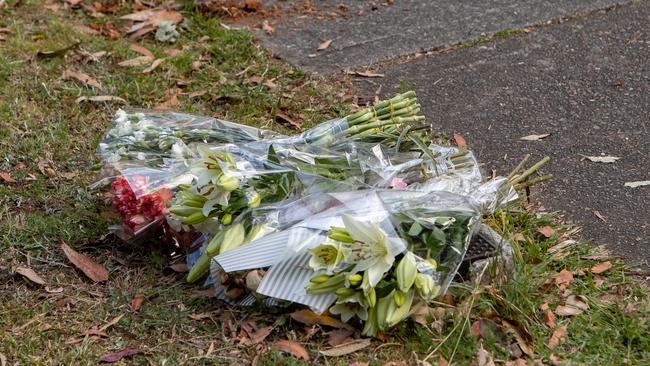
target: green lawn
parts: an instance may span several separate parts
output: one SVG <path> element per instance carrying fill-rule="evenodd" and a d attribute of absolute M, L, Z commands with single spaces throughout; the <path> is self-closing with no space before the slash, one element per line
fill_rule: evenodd
<path fill-rule="evenodd" d="M 306 126 L 350 111 L 349 94 L 341 80 L 311 79 L 308 75 L 269 56 L 246 31 L 228 30 L 220 19 L 199 13 L 189 5 L 181 10 L 185 19 L 179 39 L 172 44 L 155 41 L 152 34 L 135 43 L 119 32 L 111 39 L 109 29 L 123 31 L 131 25 L 118 17 L 133 12 L 128 4 L 97 19 L 84 7 L 69 9 L 61 1 L 58 11 L 46 9 L 43 2 L 8 0 L 0 9 L 0 52 L 0 172 L 9 174 L 15 183 L 0 180 L 0 364 L 5 356 L 9 365 L 95 365 L 101 355 L 133 347 L 144 352 L 117 364 L 247 364 L 253 359 L 263 365 L 322 364 L 349 365 L 353 360 L 379 366 L 391 361 L 414 364 L 423 359 L 435 365 L 441 357 L 455 364 L 471 364 L 481 346 L 501 365 L 516 358 L 512 354 L 529 347 L 528 363 L 640 364 L 650 363 L 650 311 L 646 288 L 635 281 L 624 264 L 612 258 L 613 267 L 598 276 L 588 269 L 606 260 L 598 249 L 579 242 L 551 256 L 546 249 L 567 239 L 568 226 L 556 223 L 552 217 L 521 208 L 512 213 L 499 212 L 487 221 L 505 237 L 518 236 L 515 246 L 516 269 L 507 281 L 484 285 L 456 284 L 445 304 L 441 303 L 418 323 L 409 320 L 359 352 L 339 358 L 323 357 L 318 351 L 327 348 L 332 328 L 299 324 L 288 316 L 288 309 L 243 309 L 226 307 L 202 295 L 197 287 L 184 284 L 183 274 L 163 273 L 168 260 L 152 247 L 127 246 L 106 235 L 111 211 L 99 192 L 86 189 L 98 176 L 99 162 L 93 153 L 120 102 L 75 102 L 80 96 L 107 95 L 123 98 L 130 107 L 153 108 L 163 103 L 174 109 L 293 133 L 275 119 L 279 112 Z M 62 241 L 107 266 L 111 278 L 104 284 L 93 284 L 67 261 L 60 248 Z M 553 310 L 571 295 L 579 296 L 590 307 L 578 316 L 557 317 L 554 329 L 544 323 L 544 302 Z M 129 48 L 134 43 L 145 47 L 163 62 L 151 72 L 142 73 L 150 64 L 125 68 L 117 63 L 142 55 Z M 271 349 L 271 344 L 280 339 L 298 340 L 311 353 L 308 363 Z M 246 329 L 274 325 L 273 334 L 255 346 L 239 344 Z M 47 286 L 36 285 L 13 271 L 19 266 L 35 269 L 47 282 Z M 62 76 L 65 71 L 82 72 L 99 81 L 101 89 Z M 552 276 L 564 269 L 575 273 L 567 289 L 559 289 Z M 566 326 L 566 335 L 553 349 L 547 344 L 555 330 Z M 77 43 L 77 48 L 53 57 L 38 57 L 38 52 L 56 51 Z M 139 312 L 132 311 L 129 304 L 136 294 L 146 297 Z M 556 232 L 548 238 L 537 232 L 537 227 L 551 225 Z M 89 34 L 82 26 L 94 25 L 106 34 Z M 89 55 L 104 51 L 108 54 L 94 61 Z M 483 330 L 477 338 L 471 328 Z"/>

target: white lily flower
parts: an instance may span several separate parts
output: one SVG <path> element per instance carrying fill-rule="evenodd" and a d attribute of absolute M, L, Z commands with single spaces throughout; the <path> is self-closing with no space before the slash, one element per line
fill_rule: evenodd
<path fill-rule="evenodd" d="M 352 239 L 363 244 L 362 251 L 360 255 L 360 259 L 352 270 L 352 273 L 366 271 L 367 279 L 363 285 L 364 291 L 376 286 L 382 278 L 385 273 L 391 269 L 397 255 L 404 249 L 404 244 L 401 239 L 388 237 L 384 231 L 375 222 L 367 222 L 359 221 L 347 215 L 343 215 L 342 218 L 346 228 Z"/>
<path fill-rule="evenodd" d="M 367 306 L 364 305 L 363 299 L 358 293 L 353 296 L 351 296 L 339 301 L 333 306 L 329 309 L 330 313 L 336 315 L 340 315 L 342 322 L 348 322 L 352 317 L 356 316 L 360 319 L 366 321 L 368 318 L 368 311 Z"/>
<path fill-rule="evenodd" d="M 329 274 L 330 274 L 342 263 L 346 260 L 350 253 L 350 249 L 345 247 L 342 243 L 326 242 L 308 251 L 312 254 L 308 265 L 315 271 L 324 270 Z"/>

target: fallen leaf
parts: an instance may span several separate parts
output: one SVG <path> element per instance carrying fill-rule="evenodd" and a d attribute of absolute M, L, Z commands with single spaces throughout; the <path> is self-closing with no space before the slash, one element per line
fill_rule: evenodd
<path fill-rule="evenodd" d="M 153 57 L 145 56 L 140 56 L 135 58 L 119 62 L 118 65 L 124 67 L 134 67 L 147 65 L 151 62 L 153 61 Z"/>
<path fill-rule="evenodd" d="M 523 352 L 529 356 L 531 356 L 534 354 L 532 348 L 528 344 L 524 336 L 525 334 L 523 329 L 521 329 L 510 322 L 502 318 L 502 324 L 506 330 L 514 336 L 519 346 Z"/>
<path fill-rule="evenodd" d="M 599 211 L 596 210 L 592 213 L 594 213 L 596 217 L 597 217 L 604 222 L 608 221 L 605 218 Z"/>
<path fill-rule="evenodd" d="M 242 342 L 242 344 L 247 345 L 252 345 L 260 343 L 269 335 L 270 335 L 274 328 L 275 327 L 269 326 L 267 327 L 259 328 L 259 329 L 251 334 L 250 333 L 250 338 Z"/>
<path fill-rule="evenodd" d="M 174 88 L 167 91 L 166 95 L 170 98 L 156 105 L 153 109 L 158 110 L 173 109 L 177 107 L 181 104 L 179 100 L 178 99 L 178 95 L 181 91 L 182 90 L 178 88 Z"/>
<path fill-rule="evenodd" d="M 453 136 L 457 146 L 460 147 L 466 147 L 467 145 L 466 141 L 459 132 L 454 132 Z"/>
<path fill-rule="evenodd" d="M 546 134 L 534 134 L 525 136 L 520 138 L 520 140 L 527 141 L 537 141 L 545 138 L 551 135 L 548 133 Z"/>
<path fill-rule="evenodd" d="M 107 338 L 108 336 L 108 334 L 104 331 L 98 329 L 92 328 L 83 333 L 85 334 L 83 335 L 94 336 L 95 336 Z"/>
<path fill-rule="evenodd" d="M 6 172 L 0 172 L 0 178 L 7 183 L 17 183 L 17 181 L 16 180 L 12 178 L 11 174 Z"/>
<path fill-rule="evenodd" d="M 560 316 L 573 316 L 581 314 L 583 310 L 576 307 L 570 306 L 560 305 L 555 309 L 555 313 Z"/>
<path fill-rule="evenodd" d="M 610 261 L 606 261 L 592 267 L 591 268 L 591 272 L 595 274 L 599 274 L 608 270 L 613 267 Z"/>
<path fill-rule="evenodd" d="M 495 366 L 495 363 L 492 356 L 488 351 L 484 349 L 483 344 L 482 342 L 479 342 L 476 353 L 476 358 L 475 362 L 476 366 Z"/>
<path fill-rule="evenodd" d="M 127 104 L 126 100 L 116 96 L 112 96 L 103 95 L 99 96 L 92 96 L 90 97 L 82 96 L 76 99 L 76 103 L 89 102 L 111 102 L 113 101 L 122 103 Z"/>
<path fill-rule="evenodd" d="M 16 273 L 18 273 L 23 276 L 35 283 L 41 285 L 45 285 L 46 281 L 38 274 L 32 269 L 27 267 L 17 267 L 15 270 Z"/>
<path fill-rule="evenodd" d="M 329 333 L 328 340 L 328 344 L 333 347 L 340 345 L 347 342 L 348 341 L 350 336 L 354 333 L 354 331 L 350 329 L 336 329 Z"/>
<path fill-rule="evenodd" d="M 584 303 L 585 298 L 583 296 L 569 295 L 566 300 L 566 304 L 583 310 L 587 310 L 589 309 L 589 305 L 585 302 Z"/>
<path fill-rule="evenodd" d="M 69 51 L 78 47 L 80 43 L 76 42 L 66 47 L 52 51 L 38 51 L 36 54 L 36 58 L 40 59 L 44 59 L 58 57 L 62 56 Z"/>
<path fill-rule="evenodd" d="M 547 249 L 547 253 L 551 254 L 559 251 L 566 248 L 571 245 L 576 243 L 576 241 L 572 239 L 567 239 Z"/>
<path fill-rule="evenodd" d="M 309 362 L 310 358 L 309 355 L 305 348 L 297 342 L 292 340 L 281 340 L 274 343 L 272 347 L 280 351 L 289 353 L 299 359 L 302 359 Z"/>
<path fill-rule="evenodd" d="M 262 28 L 266 34 L 270 35 L 274 33 L 275 29 L 269 24 L 268 20 L 264 20 L 262 24 Z"/>
<path fill-rule="evenodd" d="M 276 112 L 275 120 L 279 123 L 286 125 L 296 130 L 300 130 L 302 128 L 302 124 L 296 121 L 287 115 L 280 112 Z"/>
<path fill-rule="evenodd" d="M 2 353 L 0 351 L 0 366 L 7 366 L 8 364 L 8 362 L 6 356 Z M 2 1 L 0 1 L 0 6 L 2 3 Z"/>
<path fill-rule="evenodd" d="M 347 355 L 351 353 L 356 352 L 368 346 L 372 343 L 370 339 L 365 338 L 363 339 L 356 340 L 334 347 L 330 348 L 326 350 L 319 351 L 323 356 L 337 357 Z"/>
<path fill-rule="evenodd" d="M 565 268 L 565 269 L 554 275 L 555 284 L 561 288 L 562 289 L 568 287 L 571 283 L 573 279 L 573 274 Z"/>
<path fill-rule="evenodd" d="M 544 323 L 551 329 L 556 327 L 556 318 L 554 314 L 550 309 L 546 309 L 544 312 L 543 319 Z"/>
<path fill-rule="evenodd" d="M 319 51 L 324 50 L 330 47 L 331 43 L 332 43 L 332 39 L 329 39 L 319 44 L 318 49 Z"/>
<path fill-rule="evenodd" d="M 63 287 L 53 288 L 47 287 L 46 285 L 45 290 L 47 292 L 53 294 L 63 293 L 64 291 Z"/>
<path fill-rule="evenodd" d="M 314 325 L 316 324 L 328 326 L 336 328 L 346 328 L 350 327 L 348 324 L 344 323 L 337 319 L 326 315 L 319 315 L 311 310 L 307 309 L 302 309 L 289 314 L 292 319 L 306 325 Z"/>
<path fill-rule="evenodd" d="M 181 262 L 179 263 L 173 264 L 168 267 L 169 268 L 178 273 L 185 273 L 189 271 L 189 269 L 186 263 Z"/>
<path fill-rule="evenodd" d="M 384 74 L 371 72 L 372 71 L 346 71 L 347 74 L 352 75 L 364 77 L 373 78 L 380 78 L 385 76 Z"/>
<path fill-rule="evenodd" d="M 431 318 L 432 310 L 434 310 L 428 307 L 428 306 L 423 304 L 419 307 L 411 314 L 411 318 L 417 323 L 422 324 L 420 325 L 425 325 L 429 324 L 429 318 Z"/>
<path fill-rule="evenodd" d="M 6 27 L 2 27 L 1 29 L 0 27 L 0 33 L 13 33 L 13 32 L 10 28 Z"/>
<path fill-rule="evenodd" d="M 547 238 L 550 238 L 553 234 L 554 236 L 555 231 L 552 227 L 548 226 L 542 226 L 544 227 L 539 227 L 537 228 L 537 232 L 538 232 Z"/>
<path fill-rule="evenodd" d="M 142 351 L 136 348 L 131 348 L 129 349 L 125 349 L 121 351 L 104 355 L 99 358 L 99 362 L 113 363 L 118 361 L 124 358 L 143 353 Z"/>
<path fill-rule="evenodd" d="M 61 247 L 65 254 L 68 259 L 79 269 L 84 272 L 85 275 L 95 282 L 100 282 L 108 280 L 108 272 L 105 267 L 95 262 L 88 257 L 83 254 L 79 253 L 75 251 L 66 244 L 62 242 Z"/>
<path fill-rule="evenodd" d="M 561 326 L 556 329 L 555 330 L 552 335 L 548 342 L 548 346 L 549 348 L 553 348 L 557 347 L 560 343 L 562 338 L 566 337 L 566 326 Z"/>
<path fill-rule="evenodd" d="M 141 308 L 143 301 L 144 303 L 145 297 L 142 295 L 137 295 L 131 300 L 130 304 L 129 304 L 132 311 L 137 312 Z"/>
<path fill-rule="evenodd" d="M 151 72 L 157 68 L 165 59 L 164 58 L 161 58 L 154 60 L 150 66 L 142 71 L 142 73 L 146 74 Z"/>
<path fill-rule="evenodd" d="M 200 60 L 196 60 L 191 63 L 191 69 L 195 71 L 199 71 L 201 67 L 202 63 Z"/>
<path fill-rule="evenodd" d="M 626 187 L 634 188 L 644 186 L 650 186 L 650 180 L 646 180 L 644 181 L 637 181 L 627 182 L 623 185 Z"/>
<path fill-rule="evenodd" d="M 149 19 L 155 15 L 160 10 L 152 9 L 148 9 L 144 10 L 129 14 L 128 14 L 121 17 L 119 18 L 125 20 L 140 21 L 145 21 Z"/>
<path fill-rule="evenodd" d="M 100 331 L 104 331 L 116 324 L 124 317 L 124 314 L 122 314 L 117 316 L 107 323 L 100 328 L 99 329 Z"/>
<path fill-rule="evenodd" d="M 525 236 L 521 233 L 516 233 L 512 236 L 512 240 L 517 241 L 526 241 L 526 240 Z"/>
<path fill-rule="evenodd" d="M 64 79 L 68 79 L 72 78 L 90 86 L 92 86 L 99 89 L 101 88 L 101 84 L 95 79 L 83 73 L 71 71 L 69 70 L 65 70 L 62 75 L 63 80 Z"/>
<path fill-rule="evenodd" d="M 212 313 L 208 312 L 205 312 L 201 313 L 189 314 L 188 317 L 194 320 L 200 320 L 204 319 L 209 318 L 212 316 Z M 213 294 L 212 296 L 214 296 Z"/>
<path fill-rule="evenodd" d="M 155 56 L 151 51 L 144 47 L 134 43 L 129 46 L 129 49 L 144 56 L 154 59 L 156 57 Z"/>
<path fill-rule="evenodd" d="M 277 88 L 277 85 L 271 80 L 268 80 L 264 81 L 263 85 L 267 86 L 268 88 L 273 90 L 273 89 Z"/>
<path fill-rule="evenodd" d="M 366 362 L 355 361 L 351 363 L 347 366 L 369 366 L 369 363 L 367 362 Z M 422 366 L 424 366 L 423 364 Z"/>
<path fill-rule="evenodd" d="M 593 162 L 606 163 L 613 163 L 620 159 L 620 157 L 610 156 L 584 156 L 583 154 L 584 159 L 587 159 Z"/>

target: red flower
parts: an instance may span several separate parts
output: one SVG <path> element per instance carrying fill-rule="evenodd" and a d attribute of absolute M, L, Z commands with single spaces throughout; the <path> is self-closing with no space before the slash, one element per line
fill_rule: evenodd
<path fill-rule="evenodd" d="M 138 199 L 129 181 L 125 177 L 121 176 L 116 178 L 112 185 L 114 193 L 113 205 L 120 214 L 125 227 L 135 232 L 147 225 L 150 222 L 166 214 L 167 210 L 166 206 L 168 201 L 172 198 L 173 192 L 167 188 L 163 188 L 156 192 L 149 194 L 143 195 Z M 142 194 L 146 191 L 146 187 L 148 184 L 148 177 L 137 176 L 133 176 L 132 182 L 136 187 L 136 191 Z"/>

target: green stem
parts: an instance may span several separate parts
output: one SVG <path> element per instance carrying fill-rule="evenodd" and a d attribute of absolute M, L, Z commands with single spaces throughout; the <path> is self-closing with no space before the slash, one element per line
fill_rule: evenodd
<path fill-rule="evenodd" d="M 520 182 L 525 179 L 529 176 L 537 171 L 542 167 L 549 161 L 550 161 L 550 157 L 546 156 L 538 162 L 531 167 L 525 171 L 519 176 L 511 180 L 510 184 L 514 185 Z"/>

